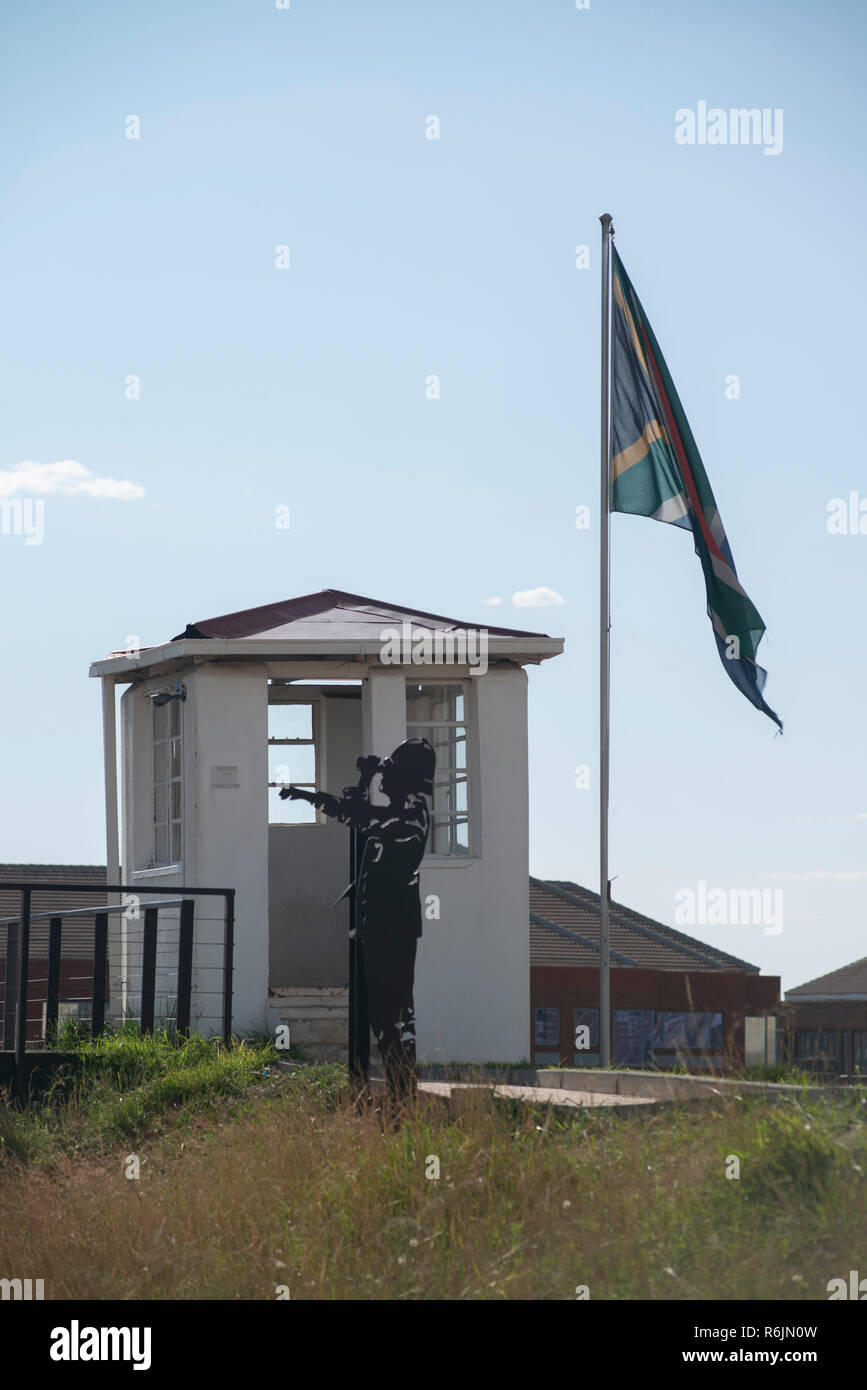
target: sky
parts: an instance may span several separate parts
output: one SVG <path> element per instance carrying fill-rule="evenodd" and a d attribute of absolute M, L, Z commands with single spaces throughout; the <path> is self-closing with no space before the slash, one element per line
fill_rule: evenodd
<path fill-rule="evenodd" d="M 818 5 L 800 0 L 589 0 L 442 0 L 436 4 L 343 0 L 157 0 L 141 5 L 6 4 L 0 17 L 3 220 L 0 226 L 0 499 L 21 500 L 0 533 L 3 773 L 0 862 L 105 863 L 100 692 L 87 667 L 134 637 L 153 645 L 199 619 L 331 586 L 461 619 L 562 635 L 566 653 L 529 672 L 531 872 L 598 887 L 598 772 L 600 213 L 613 214 L 617 247 L 654 328 L 702 454 L 743 584 L 765 620 L 766 698 L 786 724 L 783 737 L 725 678 L 708 620 L 701 571 L 688 533 L 629 515 L 612 517 L 611 871 L 614 898 L 672 925 L 688 891 L 779 890 L 774 924 L 680 926 L 782 978 L 784 990 L 867 954 L 867 754 L 863 732 L 867 662 L 867 470 L 862 452 L 865 180 L 865 7 L 857 0 Z M 702 104 L 767 111 L 774 143 L 681 143 L 686 117 Z M 852 494 L 856 527 L 829 532 L 829 505 Z M 550 590 L 547 606 L 515 606 L 512 596 Z"/>

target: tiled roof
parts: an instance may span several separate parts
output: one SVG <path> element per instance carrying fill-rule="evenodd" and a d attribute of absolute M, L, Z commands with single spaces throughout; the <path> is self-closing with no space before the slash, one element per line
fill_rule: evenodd
<path fill-rule="evenodd" d="M 530 877 L 531 965 L 599 966 L 600 900 L 599 895 L 568 881 L 545 881 Z M 609 914 L 612 967 L 636 967 L 661 970 L 723 970 L 759 973 L 759 968 L 641 914 L 612 900 Z"/>
<path fill-rule="evenodd" d="M 235 639 L 256 638 L 271 640 L 311 638 L 315 639 L 350 640 L 368 638 L 378 641 L 384 625 L 399 627 L 406 620 L 415 628 L 451 631 L 484 628 L 490 637 L 544 637 L 548 635 L 496 627 L 486 624 L 470 623 L 334 589 L 326 589 L 316 593 L 190 623 L 184 631 L 171 640 L 211 638 Z"/>
<path fill-rule="evenodd" d="M 98 891 L 98 885 L 106 882 L 105 866 L 88 865 L 0 864 L 0 923 L 20 913 L 21 894 L 4 886 L 11 882 L 94 885 L 95 892 L 66 892 L 53 888 L 32 893 L 31 914 L 89 907 L 103 907 L 107 904 L 105 890 Z M 87 959 L 93 952 L 93 919 L 85 917 L 65 920 L 62 932 L 62 957 Z M 47 957 L 48 921 L 33 921 L 31 928 L 31 956 L 35 959 Z M 0 924 L 0 956 L 5 958 L 7 927 Z"/>
<path fill-rule="evenodd" d="M 867 956 L 797 987 L 786 991 L 786 999 L 810 998 L 836 996 L 860 996 L 867 999 Z"/>

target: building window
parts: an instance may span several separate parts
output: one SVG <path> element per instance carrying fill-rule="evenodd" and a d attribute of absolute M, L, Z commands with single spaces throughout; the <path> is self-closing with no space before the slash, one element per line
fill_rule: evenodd
<path fill-rule="evenodd" d="M 835 1060 L 837 1056 L 837 1034 L 836 1030 L 829 1030 L 819 1029 L 818 1047 L 820 1058 Z"/>
<path fill-rule="evenodd" d="M 721 1012 L 668 1011 L 653 1013 L 653 1050 L 689 1051 L 693 1050 L 710 1051 L 720 1051 L 723 1046 L 723 1016 Z"/>
<path fill-rule="evenodd" d="M 836 1058 L 837 1052 L 835 1031 L 826 1029 L 797 1029 L 795 1040 L 795 1054 L 796 1060 L 832 1060 Z"/>
<path fill-rule="evenodd" d="M 616 1010 L 614 1014 L 614 1062 L 623 1065 L 641 1066 L 652 1063 L 652 1010 Z"/>
<path fill-rule="evenodd" d="M 560 1008 L 543 1006 L 535 1008 L 534 1033 L 535 1047 L 558 1047 L 560 1040 Z"/>
<path fill-rule="evenodd" d="M 574 1033 L 577 1040 L 579 1028 L 587 1028 L 589 1032 L 589 1050 L 594 1051 L 598 1049 L 599 1041 L 599 1010 L 594 1008 L 574 1008 Z"/>
<path fill-rule="evenodd" d="M 153 706 L 153 810 L 154 840 L 153 867 L 179 863 L 182 857 L 182 702 L 173 698 L 166 704 Z"/>
<path fill-rule="evenodd" d="M 852 1070 L 863 1072 L 867 1071 L 867 1031 L 855 1030 L 852 1035 Z"/>
<path fill-rule="evenodd" d="M 291 783 L 311 791 L 317 790 L 319 785 L 318 754 L 318 703 L 313 701 L 293 701 L 268 704 L 268 779 L 269 825 L 315 824 L 319 818 L 316 809 L 306 801 L 282 800 L 279 794 L 280 788 Z"/>
<path fill-rule="evenodd" d="M 575 1008 L 573 1016 L 573 1063 L 577 1066 L 599 1065 L 599 1011 L 595 1008 Z M 586 1033 L 578 1031 L 587 1029 Z"/>
<path fill-rule="evenodd" d="M 431 810 L 431 828 L 428 850 L 429 854 L 445 856 L 467 856 L 471 854 L 470 830 L 467 691 L 464 682 L 425 685 L 407 681 L 407 737 L 425 737 L 434 747 L 437 759 Z"/>

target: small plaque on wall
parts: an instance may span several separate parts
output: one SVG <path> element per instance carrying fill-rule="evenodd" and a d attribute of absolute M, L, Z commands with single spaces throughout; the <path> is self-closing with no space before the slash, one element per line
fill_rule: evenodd
<path fill-rule="evenodd" d="M 211 766 L 211 782 L 212 788 L 239 788 L 238 766 Z"/>

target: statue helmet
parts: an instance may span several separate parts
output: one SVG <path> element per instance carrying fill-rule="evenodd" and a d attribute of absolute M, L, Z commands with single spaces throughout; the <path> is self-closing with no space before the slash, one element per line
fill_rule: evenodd
<path fill-rule="evenodd" d="M 435 750 L 426 738 L 416 737 L 403 741 L 381 765 L 383 771 L 391 769 L 408 789 L 431 795 L 433 791 L 433 778 L 436 762 Z"/>

